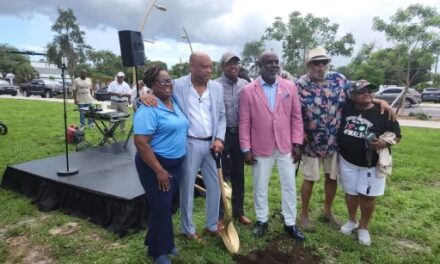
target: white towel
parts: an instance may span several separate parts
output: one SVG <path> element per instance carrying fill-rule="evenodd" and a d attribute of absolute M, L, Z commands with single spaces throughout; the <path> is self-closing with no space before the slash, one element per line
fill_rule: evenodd
<path fill-rule="evenodd" d="M 381 149 L 377 150 L 379 157 L 377 165 L 377 176 L 380 177 L 384 177 L 390 175 L 391 175 L 392 169 L 392 157 L 388 148 L 389 147 L 386 147 Z M 392 145 L 396 144 L 396 137 L 395 133 L 391 132 L 386 132 L 379 137 L 379 138 L 383 140 L 389 144 Z"/>

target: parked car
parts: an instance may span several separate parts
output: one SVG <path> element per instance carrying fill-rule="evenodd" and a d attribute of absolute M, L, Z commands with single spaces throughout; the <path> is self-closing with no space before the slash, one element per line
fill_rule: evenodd
<path fill-rule="evenodd" d="M 18 92 L 17 86 L 11 85 L 8 81 L 4 80 L 0 80 L 0 94 L 10 94 L 8 95 L 16 96 Z"/>
<path fill-rule="evenodd" d="M 110 97 L 112 97 L 109 95 L 107 89 L 109 88 L 106 86 L 101 88 L 100 88 L 95 92 L 94 97 L 96 100 L 101 101 L 110 101 Z"/>
<path fill-rule="evenodd" d="M 435 102 L 440 102 L 440 88 L 425 88 L 423 92 L 422 93 L 422 102 L 430 102 L 428 101 Z"/>
<path fill-rule="evenodd" d="M 405 87 L 388 87 L 375 93 L 375 98 L 384 100 L 388 102 L 390 104 L 401 94 L 404 88 Z M 405 102 L 404 107 L 407 108 L 411 107 L 412 105 L 419 104 L 421 101 L 421 94 L 414 89 L 413 88 L 409 88 L 406 98 Z"/>
<path fill-rule="evenodd" d="M 62 85 L 58 82 L 52 80 L 38 79 L 34 79 L 29 83 L 21 84 L 20 86 L 20 90 L 23 95 L 27 97 L 34 94 L 39 95 L 40 95 L 44 98 L 50 98 L 54 96 L 54 95 L 63 94 L 63 89 Z"/>

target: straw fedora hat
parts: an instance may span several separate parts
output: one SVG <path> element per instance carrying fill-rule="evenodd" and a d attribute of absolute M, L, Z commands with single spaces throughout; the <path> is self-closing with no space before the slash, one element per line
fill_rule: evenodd
<path fill-rule="evenodd" d="M 327 60 L 329 63 L 331 60 L 331 58 L 327 55 L 325 50 L 321 47 L 318 47 L 311 49 L 309 52 L 306 60 L 305 63 L 307 65 L 312 61 L 323 60 Z"/>

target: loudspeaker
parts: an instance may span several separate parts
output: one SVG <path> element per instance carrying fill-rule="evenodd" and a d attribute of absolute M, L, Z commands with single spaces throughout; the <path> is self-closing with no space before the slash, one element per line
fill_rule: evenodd
<path fill-rule="evenodd" d="M 145 65 L 144 45 L 143 38 L 141 33 L 137 31 L 124 30 L 119 32 L 119 39 L 121 51 L 122 62 L 124 67 L 131 67 L 139 65 Z"/>

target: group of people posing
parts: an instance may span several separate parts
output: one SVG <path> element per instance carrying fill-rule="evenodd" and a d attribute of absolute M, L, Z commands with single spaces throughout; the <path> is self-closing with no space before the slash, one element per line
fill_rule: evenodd
<path fill-rule="evenodd" d="M 372 97 L 376 86 L 364 81 L 350 82 L 341 74 L 328 71 L 331 59 L 321 47 L 310 50 L 306 63 L 307 73 L 295 81 L 280 78 L 280 63 L 277 55 L 269 51 L 262 53 L 257 64 L 261 74 L 250 83 L 238 77 L 240 58 L 231 52 L 226 53 L 221 57 L 222 77 L 211 81 L 212 61 L 207 53 L 195 52 L 190 55 L 190 74 L 175 80 L 160 66 L 149 67 L 144 74 L 143 81 L 153 92 L 140 97 L 142 103 L 134 115 L 134 141 L 138 151 L 135 160 L 138 173 L 150 206 L 150 218 L 145 244 L 155 263 L 170 263 L 170 256 L 179 254 L 173 239 L 172 206 L 174 196 L 180 192 L 181 232 L 186 239 L 203 241 L 193 222 L 194 186 L 197 173 L 201 171 L 206 189 L 206 222 L 203 233 L 216 236 L 223 228 L 220 210 L 220 189 L 215 161 L 210 152 L 220 153 L 230 159 L 233 216 L 243 225 L 250 225 L 251 221 L 244 213 L 244 164 L 252 166 L 253 196 L 256 219 L 252 233 L 257 237 L 265 236 L 269 228 L 268 187 L 273 167 L 276 162 L 281 185 L 282 200 L 281 205 L 285 232 L 300 243 L 306 239 L 300 228 L 313 232 L 314 225 L 309 213 L 309 204 L 314 183 L 319 180 L 320 168 L 323 167 L 325 196 L 322 218 L 332 226 L 347 235 L 358 229 L 359 244 L 370 245 L 371 239 L 368 230 L 368 223 L 374 210 L 375 198 L 383 194 L 385 187 L 385 175 L 390 173 L 391 158 L 389 147 L 401 139 L 399 125 L 393 118 L 389 105 Z M 346 195 L 349 221 L 343 226 L 332 212 L 332 203 L 336 193 L 338 177 Z M 304 178 L 301 189 L 301 211 L 297 219 L 296 170 L 299 165 Z M 357 213 L 359 206 L 361 213 L 359 223 Z"/>

